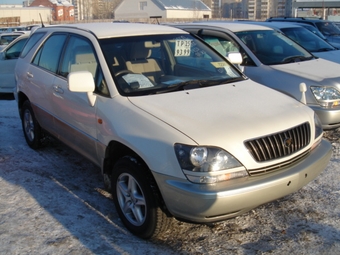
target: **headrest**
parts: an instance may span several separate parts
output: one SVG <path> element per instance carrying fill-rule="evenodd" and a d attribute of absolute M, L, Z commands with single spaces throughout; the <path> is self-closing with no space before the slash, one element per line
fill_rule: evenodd
<path fill-rule="evenodd" d="M 130 59 L 132 60 L 145 59 L 150 56 L 151 52 L 151 50 L 150 49 L 145 47 L 145 42 L 136 42 L 134 43 L 133 43 L 131 48 L 130 55 Z"/>
<path fill-rule="evenodd" d="M 141 59 L 145 59 L 151 56 L 151 48 L 153 48 L 160 47 L 160 43 L 150 41 L 146 41 L 144 42 L 136 42 L 133 44 L 132 45 L 130 53 L 130 59 L 132 60 Z"/>
<path fill-rule="evenodd" d="M 78 63 L 86 63 L 95 61 L 95 56 L 94 56 L 92 48 L 89 46 L 79 46 L 75 48 L 75 62 Z"/>

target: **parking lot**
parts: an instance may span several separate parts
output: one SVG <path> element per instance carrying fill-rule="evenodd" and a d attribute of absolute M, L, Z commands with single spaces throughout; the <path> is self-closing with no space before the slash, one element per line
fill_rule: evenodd
<path fill-rule="evenodd" d="M 25 141 L 15 102 L 12 98 L 3 96 L 0 100 L 0 248 L 0 254 L 178 254 L 340 254 L 340 213 L 339 140 L 336 133 L 327 132 L 325 136 L 333 142 L 333 156 L 328 166 L 317 179 L 295 193 L 277 201 L 262 206 L 234 219 L 210 225 L 198 225 L 179 222 L 174 220 L 171 228 L 157 241 L 152 242 L 139 239 L 128 232 L 120 222 L 111 199 L 102 192 L 103 186 L 102 179 L 98 168 L 54 139 L 47 139 L 43 148 L 37 151 L 30 150 Z"/>

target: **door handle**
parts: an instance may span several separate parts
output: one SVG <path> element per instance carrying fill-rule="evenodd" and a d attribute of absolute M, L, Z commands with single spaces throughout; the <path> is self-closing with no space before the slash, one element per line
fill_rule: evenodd
<path fill-rule="evenodd" d="M 32 73 L 28 72 L 26 73 L 28 78 L 33 78 L 34 77 Z"/>
<path fill-rule="evenodd" d="M 54 91 L 60 94 L 63 94 L 64 93 L 63 89 L 59 86 L 57 85 L 53 85 L 53 87 Z"/>

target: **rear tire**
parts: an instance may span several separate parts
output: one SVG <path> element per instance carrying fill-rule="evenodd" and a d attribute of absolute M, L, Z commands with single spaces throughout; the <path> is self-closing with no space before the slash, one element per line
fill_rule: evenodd
<path fill-rule="evenodd" d="M 36 119 L 30 103 L 27 99 L 23 104 L 21 112 L 22 112 L 21 120 L 22 122 L 22 126 L 25 138 L 27 143 L 32 149 L 36 149 L 40 147 L 41 145 L 41 141 L 43 136 L 41 127 L 40 126 Z"/>
<path fill-rule="evenodd" d="M 168 227 L 171 219 L 160 209 L 160 196 L 150 172 L 145 169 L 134 160 L 126 157 L 119 160 L 118 161 L 113 168 L 112 177 L 112 196 L 118 213 L 123 223 L 128 230 L 135 235 L 144 239 L 152 239 L 164 232 Z"/>

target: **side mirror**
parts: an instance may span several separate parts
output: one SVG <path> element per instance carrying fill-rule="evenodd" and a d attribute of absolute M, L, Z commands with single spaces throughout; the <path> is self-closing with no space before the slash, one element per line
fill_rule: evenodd
<path fill-rule="evenodd" d="M 229 61 L 233 64 L 238 65 L 242 63 L 243 61 L 243 59 L 241 53 L 237 52 L 231 52 L 227 53 L 227 56 L 226 56 Z"/>
<path fill-rule="evenodd" d="M 68 87 L 71 92 L 82 92 L 87 93 L 88 99 L 91 106 L 94 106 L 96 99 L 96 95 L 93 94 L 95 87 L 94 80 L 92 74 L 88 71 L 76 71 L 78 72 L 73 72 L 69 73 L 68 78 Z"/>
<path fill-rule="evenodd" d="M 304 104 L 306 104 L 306 97 L 305 92 L 307 91 L 307 87 L 305 83 L 300 83 L 299 86 L 300 91 L 302 94 L 300 101 Z"/>
<path fill-rule="evenodd" d="M 0 60 L 5 60 L 6 58 L 6 52 L 0 52 Z"/>

